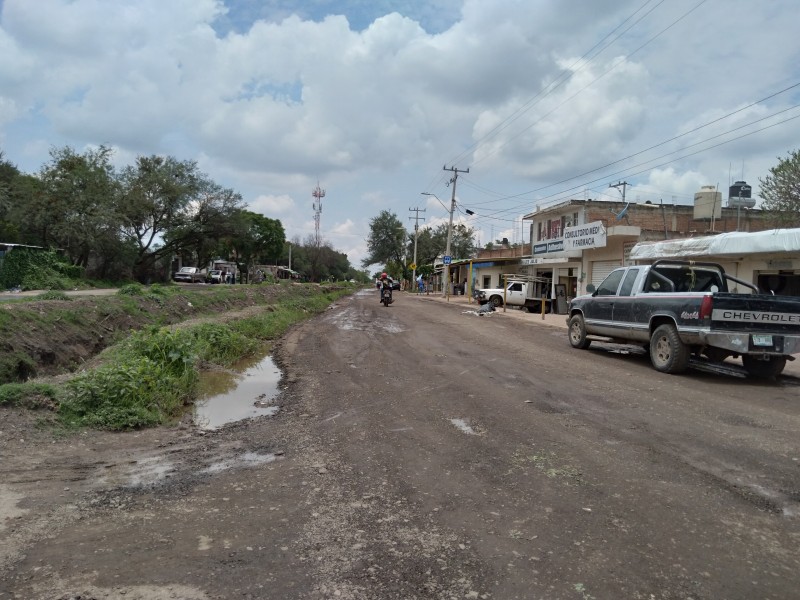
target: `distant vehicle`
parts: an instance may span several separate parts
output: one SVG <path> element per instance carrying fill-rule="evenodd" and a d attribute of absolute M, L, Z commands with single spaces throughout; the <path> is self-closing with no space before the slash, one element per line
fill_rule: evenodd
<path fill-rule="evenodd" d="M 399 291 L 401 289 L 401 285 L 399 280 L 393 280 L 392 282 L 391 289 Z"/>
<path fill-rule="evenodd" d="M 744 368 L 751 378 L 770 379 L 780 374 L 788 360 L 794 360 L 793 354 L 800 353 L 800 298 L 762 293 L 756 285 L 728 275 L 719 264 L 672 260 L 659 260 L 650 265 L 624 267 L 613 270 L 598 287 L 586 286 L 590 294 L 572 299 L 568 319 L 570 345 L 585 350 L 597 335 L 604 341 L 624 344 L 639 343 L 648 350 L 653 368 L 664 373 L 681 373 L 687 369 L 691 354 L 714 362 L 721 362 L 730 357 L 741 357 Z M 737 293 L 729 291 L 729 281 L 751 289 L 754 293 Z"/>
<path fill-rule="evenodd" d="M 201 283 L 206 281 L 206 274 L 201 272 L 197 267 L 182 267 L 179 271 L 173 274 L 173 279 L 175 282 L 190 283 Z"/>
<path fill-rule="evenodd" d="M 222 270 L 210 270 L 207 274 L 205 279 L 206 283 L 213 284 L 218 284 L 222 283 Z"/>
<path fill-rule="evenodd" d="M 491 288 L 479 289 L 475 291 L 475 297 L 481 305 L 491 303 L 497 308 L 504 305 L 524 307 L 530 312 L 540 312 L 544 301 L 545 309 L 549 310 L 550 299 L 546 297 L 549 293 L 549 280 L 542 278 L 513 278 L 507 280 L 505 288 Z"/>

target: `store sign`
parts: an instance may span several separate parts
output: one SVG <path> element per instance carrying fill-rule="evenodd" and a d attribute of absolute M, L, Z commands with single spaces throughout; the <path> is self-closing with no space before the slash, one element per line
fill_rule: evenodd
<path fill-rule="evenodd" d="M 591 223 L 570 227 L 565 227 L 563 242 L 567 250 L 584 250 L 605 247 L 607 243 L 606 229 L 601 221 L 596 221 Z"/>
<path fill-rule="evenodd" d="M 543 254 L 553 252 L 559 252 L 564 250 L 564 240 L 556 240 L 544 243 L 535 244 L 533 248 L 533 254 Z"/>

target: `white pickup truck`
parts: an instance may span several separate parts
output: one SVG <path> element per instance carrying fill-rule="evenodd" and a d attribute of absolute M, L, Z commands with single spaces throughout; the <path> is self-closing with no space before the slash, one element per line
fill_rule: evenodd
<path fill-rule="evenodd" d="M 549 311 L 550 301 L 549 296 L 549 280 L 541 278 L 511 278 L 506 281 L 505 287 L 480 289 L 476 290 L 475 296 L 480 304 L 492 303 L 496 308 L 504 305 L 524 307 L 530 312 L 541 312 L 543 301 L 545 306 L 545 310 Z"/>

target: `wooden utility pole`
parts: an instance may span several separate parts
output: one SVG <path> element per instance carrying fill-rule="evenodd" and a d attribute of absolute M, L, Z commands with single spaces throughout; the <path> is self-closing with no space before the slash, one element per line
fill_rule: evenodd
<path fill-rule="evenodd" d="M 426 209 L 421 209 L 417 208 L 409 208 L 409 212 L 415 212 L 416 214 L 414 218 L 415 222 L 414 231 L 415 231 L 414 238 L 414 242 L 412 278 L 412 286 L 418 289 L 416 278 L 416 274 L 418 230 L 418 223 L 420 219 L 419 212 L 425 212 Z M 422 218 L 423 222 L 425 219 L 423 216 Z"/>
<path fill-rule="evenodd" d="M 455 167 L 448 167 L 445 165 L 442 169 L 453 172 L 453 176 L 449 181 L 452 185 L 451 203 L 445 255 L 443 295 L 449 297 L 450 281 L 450 262 L 452 258 L 450 254 L 452 235 L 453 215 L 455 208 L 456 201 L 455 199 L 457 178 L 459 173 L 469 173 L 469 167 L 465 170 L 460 170 Z"/>

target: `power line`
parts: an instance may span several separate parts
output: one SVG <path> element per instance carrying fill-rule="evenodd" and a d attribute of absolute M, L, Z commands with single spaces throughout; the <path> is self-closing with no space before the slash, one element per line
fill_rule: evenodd
<path fill-rule="evenodd" d="M 563 106 L 578 96 L 595 83 L 614 70 L 655 40 L 704 4 L 708 0 L 701 0 L 699 3 L 679 17 L 674 21 L 626 56 L 616 62 L 610 67 L 582 88 L 569 97 L 565 99 L 551 110 L 526 127 L 522 129 L 506 141 L 487 154 L 471 163 L 473 166 L 490 157 L 519 137 L 524 133 L 557 111 Z"/>
<path fill-rule="evenodd" d="M 561 180 L 557 182 L 516 194 L 504 196 L 481 203 L 471 203 L 471 206 L 482 206 L 539 192 L 603 170 L 684 137 L 728 118 L 756 105 L 800 86 L 800 82 L 798 82 L 718 118 L 712 120 L 681 134 L 677 135 L 639 151 L 601 166 Z M 635 165 L 631 169 L 648 163 L 699 145 L 748 127 L 799 107 L 799 103 L 773 113 L 711 137 Z M 481 190 L 488 190 L 470 182 L 463 182 L 469 187 Z M 602 177 L 602 179 L 625 172 L 619 171 Z M 594 179 L 588 182 L 589 184 L 600 180 Z M 754 131 L 753 133 L 761 132 L 765 128 Z M 578 185 L 579 188 L 587 183 Z M 707 148 L 712 149 L 717 145 Z M 577 189 L 573 187 L 568 190 Z"/>
<path fill-rule="evenodd" d="M 460 153 L 452 162 L 458 162 L 465 159 L 473 150 L 508 127 L 518 119 L 574 76 L 585 68 L 607 48 L 619 39 L 662 4 L 664 0 L 660 1 L 646 13 L 604 46 L 590 59 L 586 60 L 596 48 L 602 44 L 624 25 L 647 6 L 653 0 L 647 0 L 646 2 L 572 64 L 554 81 L 527 101 L 482 137 Z M 579 68 L 574 67 L 584 61 Z"/>

